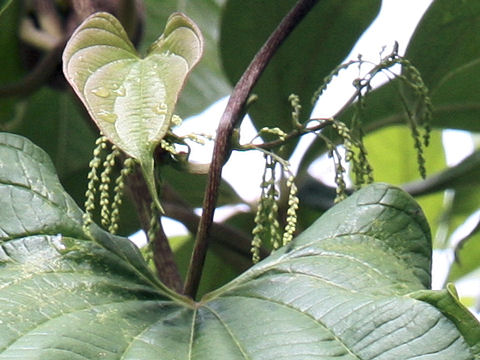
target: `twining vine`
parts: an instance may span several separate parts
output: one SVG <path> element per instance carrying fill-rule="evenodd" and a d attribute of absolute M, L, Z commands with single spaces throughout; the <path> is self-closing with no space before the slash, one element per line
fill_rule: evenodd
<path fill-rule="evenodd" d="M 280 156 L 283 146 L 288 141 L 308 133 L 312 133 L 325 142 L 328 156 L 332 158 L 335 170 L 336 196 L 335 203 L 347 198 L 346 173 L 345 162 L 349 163 L 355 189 L 374 181 L 373 170 L 368 160 L 368 154 L 363 142 L 362 113 L 367 104 L 368 94 L 373 88 L 370 83 L 379 73 L 385 73 L 401 80 L 407 89 L 413 91 L 413 101 L 407 101 L 407 94 L 399 88 L 399 92 L 417 152 L 417 158 L 419 173 L 424 178 L 426 174 L 423 150 L 428 145 L 430 133 L 429 123 L 432 112 L 432 106 L 427 89 L 418 71 L 409 61 L 398 54 L 398 45 L 396 44 L 392 52 L 376 64 L 366 61 L 360 56 L 356 59 L 340 65 L 325 78 L 323 83 L 313 95 L 312 102 L 315 103 L 333 79 L 340 71 L 355 65 L 371 64 L 373 68 L 364 75 L 353 82 L 356 92 L 348 104 L 355 108 L 349 125 L 334 118 L 326 119 L 311 119 L 302 124 L 300 120 L 301 107 L 299 97 L 293 93 L 289 98 L 292 108 L 292 130 L 289 134 L 278 128 L 262 128 L 257 137 L 267 134 L 277 136 L 276 140 L 259 144 L 254 144 L 255 137 L 250 143 L 243 145 L 237 144 L 234 150 L 258 150 L 264 152 L 265 166 L 261 186 L 261 193 L 255 218 L 255 226 L 252 232 L 252 259 L 254 263 L 260 261 L 260 249 L 265 239 L 270 239 L 271 246 L 274 250 L 287 243 L 292 239 L 296 229 L 297 217 L 296 212 L 300 203 L 296 195 L 295 176 L 291 171 L 288 161 Z M 286 188 L 289 192 L 286 213 L 286 224 L 282 234 L 279 219 L 280 186 L 276 167 L 280 168 L 280 179 L 287 173 Z M 338 136 L 339 140 L 330 138 L 321 131 L 330 126 Z M 402 74 L 396 74 L 390 69 L 397 64 L 402 65 Z M 343 146 L 345 155 L 343 159 L 338 147 L 339 143 Z"/>
<path fill-rule="evenodd" d="M 204 199 L 202 216 L 198 228 L 193 251 L 187 274 L 184 290 L 184 294 L 194 298 L 198 289 L 208 246 L 208 239 L 213 220 L 221 178 L 223 165 L 231 150 L 231 145 L 230 141 L 236 125 L 241 121 L 241 115 L 248 98 L 254 86 L 265 68 L 282 43 L 293 30 L 320 0 L 300 0 L 284 18 L 256 55 L 234 88 L 220 121 L 217 133 L 211 165 L 209 171 L 209 176 Z"/>
<path fill-rule="evenodd" d="M 372 80 L 380 73 L 399 79 L 404 86 L 399 93 L 414 142 L 420 174 L 425 178 L 425 161 L 422 150 L 428 145 L 430 130 L 429 122 L 432 112 L 432 106 L 427 89 L 418 71 L 409 61 L 398 54 L 398 46 L 377 64 L 364 60 L 361 56 L 338 67 L 331 72 L 313 95 L 312 101 L 316 102 L 334 78 L 343 70 L 355 65 L 359 67 L 369 64 L 373 66 L 366 74 L 354 81 L 355 93 L 345 106 L 354 108 L 353 116 L 348 123 L 340 121 L 336 117 L 325 119 L 310 119 L 302 123 L 300 99 L 294 94 L 290 95 L 292 126 L 290 131 L 276 127 L 260 129 L 258 136 L 274 138 L 261 144 L 237 144 L 234 129 L 245 113 L 248 96 L 259 76 L 276 50 L 284 39 L 318 1 L 298 1 L 297 6 L 289 13 L 254 59 L 235 88 L 219 125 L 204 201 L 203 212 L 198 228 L 197 235 L 184 289 L 185 294 L 194 298 L 197 290 L 208 244 L 207 240 L 212 222 L 223 164 L 231 151 L 257 150 L 264 154 L 265 168 L 260 188 L 261 192 L 252 233 L 252 259 L 254 263 L 260 261 L 264 241 L 269 238 L 273 251 L 293 240 L 296 229 L 299 202 L 295 180 L 295 174 L 291 171 L 289 162 L 281 156 L 283 146 L 288 142 L 311 132 L 324 142 L 328 153 L 335 165 L 336 201 L 342 201 L 347 195 L 346 177 L 347 169 L 344 162 L 349 162 L 354 185 L 358 188 L 373 181 L 373 170 L 368 161 L 368 154 L 363 142 L 363 131 L 362 126 L 363 112 L 368 102 L 368 94 L 373 89 Z M 136 161 L 127 157 L 121 166 L 118 161 L 126 156 L 114 145 L 109 144 L 106 137 L 102 136 L 97 140 L 90 166 L 85 204 L 84 229 L 87 234 L 98 202 L 100 224 L 112 234 L 118 230 L 119 212 L 126 177 L 134 172 Z M 159 143 L 162 150 L 180 162 L 188 163 L 188 153 L 185 159 L 175 150 L 178 144 L 185 145 L 185 138 L 176 137 L 171 131 Z M 154 239 L 160 228 L 159 219 L 162 206 L 153 206 L 150 211 L 151 217 L 147 231 L 149 239 Z M 286 198 L 285 214 L 279 214 L 279 201 Z M 337 135 L 333 138 L 326 135 L 323 130 L 329 126 Z M 391 68 L 395 65 L 402 65 L 402 74 L 395 74 Z M 122 166 L 116 179 L 112 179 L 114 168 Z M 174 115 L 171 126 L 175 125 L 181 120 Z M 192 135 L 186 138 L 199 142 L 200 137 Z M 343 146 L 345 156 L 338 148 L 338 144 Z M 283 191 L 287 191 L 287 196 L 281 196 Z"/>

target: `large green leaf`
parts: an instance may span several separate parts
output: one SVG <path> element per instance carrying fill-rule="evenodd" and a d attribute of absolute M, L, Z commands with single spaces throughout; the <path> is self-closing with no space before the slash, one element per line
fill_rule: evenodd
<path fill-rule="evenodd" d="M 292 129 L 291 110 L 288 98 L 291 93 L 299 95 L 302 107 L 302 120 L 308 119 L 313 106 L 311 100 L 314 91 L 322 84 L 323 80 L 348 54 L 358 38 L 376 15 L 381 2 L 377 0 L 356 1 L 352 0 L 343 1 L 328 0 L 320 2 L 293 32 L 278 51 L 261 77 L 253 91 L 260 99 L 249 108 L 249 112 L 257 128 L 278 126 L 286 131 Z M 294 0 L 282 1 L 228 0 L 222 20 L 221 49 L 222 59 L 226 73 L 232 83 L 236 82 L 267 38 L 294 4 Z M 260 19 L 258 14 L 265 14 Z"/>
<path fill-rule="evenodd" d="M 2 201 L 0 235 L 4 246 L 12 246 L 12 252 L 16 246 L 15 243 L 21 244 L 31 237 L 39 237 L 46 241 L 50 238 L 54 239 L 71 238 L 87 244 L 92 242 L 90 237 L 84 233 L 83 226 L 82 213 L 74 201 L 63 189 L 55 172 L 54 166 L 46 153 L 26 139 L 17 135 L 5 133 L 0 133 L 0 189 Z M 138 274 L 142 273 L 142 277 L 153 279 L 150 274 L 137 249 L 128 240 L 108 234 L 94 226 L 92 230 L 97 243 L 111 252 L 111 256 L 128 259 L 130 267 L 134 266 Z M 57 240 L 56 245 L 67 252 L 75 251 L 75 247 L 69 248 L 71 243 L 67 239 L 62 246 Z M 8 261 L 9 250 L 4 249 L 4 255 L 3 261 Z"/>
<path fill-rule="evenodd" d="M 367 149 L 369 161 L 373 168 L 376 181 L 391 183 L 399 186 L 415 179 L 419 179 L 420 175 L 418 167 L 417 154 L 411 134 L 411 131 L 405 126 L 392 126 L 367 135 L 365 138 L 365 145 Z M 434 131 L 431 137 L 430 144 L 424 151 L 423 155 L 426 160 L 426 171 L 428 175 L 432 174 L 445 168 L 446 165 L 441 135 L 440 131 Z M 443 211 L 443 193 L 439 192 L 430 196 L 425 196 L 417 199 L 432 227 L 434 234 L 436 230 L 436 225 Z"/>
<path fill-rule="evenodd" d="M 145 58 L 139 58 L 123 27 L 115 17 L 107 13 L 95 13 L 86 19 L 75 31 L 66 46 L 63 55 L 63 72 L 100 130 L 111 142 L 140 163 L 153 198 L 160 209 L 155 186 L 153 151 L 170 129 L 176 103 L 187 76 L 199 60 L 203 50 L 203 39 L 199 29 L 189 18 L 180 13 L 172 14 L 168 20 L 163 34 L 151 46 Z"/>
<path fill-rule="evenodd" d="M 423 79 L 432 91 L 436 91 L 446 79 L 463 69 L 478 62 L 480 55 L 480 50 L 477 45 L 480 41 L 480 4 L 475 0 L 464 0 L 453 3 L 447 0 L 435 0 L 422 19 L 416 30 L 408 47 L 407 55 L 421 71 Z"/>
<path fill-rule="evenodd" d="M 279 359 L 409 359 L 430 358 L 449 360 L 477 359 L 480 355 L 480 325 L 456 299 L 453 291 L 430 291 L 430 238 L 428 226 L 418 206 L 410 197 L 400 190 L 383 184 L 372 185 L 358 192 L 329 211 L 293 242 L 258 264 L 230 283 L 205 297 L 198 303 L 172 293 L 154 278 L 135 247 L 124 238 L 114 237 L 96 228 L 91 241 L 82 231 L 80 211 L 60 186 L 52 165 L 44 152 L 24 138 L 8 134 L 0 134 L 0 230 L 2 266 L 0 270 L 0 359 Z"/>

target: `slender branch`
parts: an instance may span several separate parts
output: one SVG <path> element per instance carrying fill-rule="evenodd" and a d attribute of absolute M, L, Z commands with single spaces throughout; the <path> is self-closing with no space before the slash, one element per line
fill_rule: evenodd
<path fill-rule="evenodd" d="M 320 119 L 310 119 L 313 120 L 318 120 L 323 121 L 317 125 L 310 127 L 304 127 L 297 129 L 295 129 L 286 135 L 285 138 L 262 143 L 260 144 L 255 144 L 249 143 L 235 148 L 235 150 L 242 151 L 250 150 L 255 149 L 270 149 L 284 145 L 288 141 L 299 137 L 305 134 L 312 133 L 323 129 L 327 126 L 333 124 L 329 119 L 324 118 Z"/>
<path fill-rule="evenodd" d="M 251 263 L 251 239 L 249 235 L 236 228 L 224 223 L 219 223 L 213 222 L 210 233 L 211 241 L 218 244 L 219 246 L 227 248 L 236 253 L 243 258 L 248 260 L 250 267 Z M 195 213 L 190 205 L 184 201 L 178 193 L 168 184 L 163 184 L 161 191 L 161 200 L 167 216 L 179 221 L 186 226 L 191 233 L 195 233 L 198 227 L 201 218 Z M 267 256 L 268 252 L 262 248 L 261 253 L 262 258 Z"/>
<path fill-rule="evenodd" d="M 174 258 L 173 253 L 161 223 L 159 223 L 154 235 L 154 239 L 148 239 L 151 243 L 153 255 L 153 259 L 157 273 L 162 281 L 169 287 L 179 293 L 181 293 L 183 285 L 180 273 Z"/>
<path fill-rule="evenodd" d="M 398 50 L 395 46 L 393 50 L 390 54 L 383 58 L 379 64 L 374 64 L 373 68 L 365 75 L 364 75 L 362 79 L 356 79 L 364 82 L 359 85 L 354 93 L 346 103 L 342 107 L 333 117 L 336 118 L 340 116 L 344 111 L 350 107 L 361 94 L 363 89 L 367 88 L 371 88 L 371 83 L 373 79 L 376 75 L 384 70 L 387 70 L 396 77 L 397 75 L 391 72 L 388 68 L 398 63 L 397 60 L 399 58 L 398 54 Z M 361 61 L 354 61 L 349 64 L 355 64 Z M 372 64 L 371 62 L 363 61 L 364 63 L 368 63 Z"/>
<path fill-rule="evenodd" d="M 176 264 L 173 253 L 168 242 L 168 240 L 162 229 L 161 224 L 156 231 L 153 239 L 147 239 L 152 243 L 153 257 L 158 276 L 163 283 L 172 289 L 180 293 L 182 290 L 182 282 L 179 270 Z M 141 173 L 138 169 L 127 178 L 127 187 L 137 211 L 141 225 L 147 235 L 150 225 L 150 221 L 152 216 L 150 204 L 152 203 L 152 198 Z"/>
<path fill-rule="evenodd" d="M 230 254 L 228 258 L 231 265 L 236 269 L 240 271 L 244 271 L 252 265 L 251 244 L 251 239 L 249 235 L 227 224 L 214 222 L 211 227 L 210 236 L 211 243 L 210 246 L 215 248 L 218 252 L 227 252 Z M 190 232 L 194 233 L 198 227 L 201 218 L 190 209 L 174 203 L 162 202 L 164 208 L 167 216 L 181 222 Z M 269 253 L 263 246 L 260 250 L 260 258 L 265 258 Z"/>
<path fill-rule="evenodd" d="M 0 97 L 8 97 L 15 96 L 26 97 L 41 87 L 56 69 L 60 61 L 63 50 L 68 39 L 69 36 L 65 37 L 52 49 L 42 58 L 31 72 L 19 81 L 15 83 L 5 85 L 0 87 Z"/>
<path fill-rule="evenodd" d="M 187 275 L 184 293 L 189 296 L 195 298 L 198 288 L 208 246 L 208 239 L 216 204 L 223 166 L 230 152 L 230 140 L 234 127 L 241 119 L 242 110 L 252 89 L 267 65 L 279 47 L 287 37 L 319 0 L 299 0 L 295 6 L 285 17 L 256 55 L 236 85 L 220 121 L 217 133 L 208 182 L 204 199 L 202 216 L 198 229 L 195 243 Z"/>

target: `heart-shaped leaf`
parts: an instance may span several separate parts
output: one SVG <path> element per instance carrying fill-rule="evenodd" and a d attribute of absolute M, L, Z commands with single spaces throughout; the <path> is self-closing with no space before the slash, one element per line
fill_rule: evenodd
<path fill-rule="evenodd" d="M 383 184 L 374 184 L 356 193 L 330 210 L 295 240 L 220 289 L 207 295 L 198 303 L 172 293 L 156 280 L 146 266 L 137 249 L 126 239 L 109 235 L 97 228 L 91 241 L 82 231 L 81 212 L 60 186 L 51 163 L 43 151 L 24 138 L 9 134 L 0 135 L 0 359 L 107 359 L 111 360 L 190 359 L 279 359 L 412 360 L 416 359 L 457 360 L 474 360 L 480 357 L 480 325 L 457 300 L 454 290 L 429 291 L 431 248 L 429 229 L 421 210 L 411 197 L 399 189 Z"/>
<path fill-rule="evenodd" d="M 169 130 L 174 109 L 180 92 L 189 73 L 201 57 L 203 45 L 202 35 L 192 20 L 180 13 L 175 13 L 169 17 L 164 33 L 150 48 L 145 58 L 140 58 L 118 20 L 110 14 L 101 12 L 91 15 L 78 27 L 67 44 L 63 56 L 63 69 L 67 79 L 86 107 L 90 115 L 101 131 L 111 142 L 140 163 L 153 197 L 159 205 L 155 188 L 153 151 Z"/>

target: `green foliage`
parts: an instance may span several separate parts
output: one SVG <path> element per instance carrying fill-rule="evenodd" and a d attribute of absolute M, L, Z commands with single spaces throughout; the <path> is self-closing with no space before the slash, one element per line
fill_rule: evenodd
<path fill-rule="evenodd" d="M 203 49 L 203 40 L 200 31 L 190 19 L 179 13 L 172 15 L 167 22 L 164 33 L 150 48 L 145 58 L 140 59 L 121 24 L 109 13 L 96 13 L 85 20 L 75 31 L 66 46 L 63 55 L 63 70 L 67 79 L 86 107 L 90 115 L 104 135 L 115 145 L 139 162 L 157 208 L 162 211 L 155 184 L 153 154 L 156 147 L 163 139 L 170 128 L 176 102 L 188 74 L 200 59 Z"/>
<path fill-rule="evenodd" d="M 116 161 L 120 155 L 118 148 L 114 145 L 111 146 L 111 152 L 107 154 L 103 163 L 103 169 L 99 177 L 98 172 L 101 168 L 101 156 L 103 151 L 108 147 L 107 138 L 101 135 L 96 142 L 96 146 L 93 152 L 93 158 L 90 162 L 90 171 L 88 175 L 88 183 L 85 195 L 85 213 L 83 216 L 83 222 L 84 231 L 88 234 L 90 224 L 92 223 L 96 200 L 96 193 L 100 192 L 99 200 L 100 210 L 100 221 L 103 227 L 113 234 L 117 232 L 119 226 L 120 210 L 120 206 L 122 203 L 123 191 L 125 184 L 125 177 L 132 173 L 135 165 L 133 159 L 129 158 L 125 159 L 123 168 L 121 170 L 119 175 L 115 180 L 115 184 L 113 190 L 113 199 L 111 199 L 111 174 Z"/>
<path fill-rule="evenodd" d="M 0 17 L 6 9 L 10 6 L 13 0 L 2 0 L 0 3 Z"/>
<path fill-rule="evenodd" d="M 424 153 L 424 148 L 428 146 L 430 138 L 430 122 L 433 110 L 429 92 L 417 68 L 407 59 L 398 54 L 398 43 L 395 43 L 393 51 L 374 65 L 359 55 L 357 60 L 351 60 L 338 66 L 326 77 L 318 90 L 313 95 L 312 102 L 316 102 L 321 94 L 325 91 L 328 85 L 341 70 L 345 70 L 355 64 L 360 69 L 366 65 L 373 66 L 370 70 L 353 81 L 355 92 L 353 96 L 343 108 L 349 107 L 353 110 L 348 114 L 352 117 L 347 121 L 349 127 L 342 121 L 338 120 L 334 121 L 333 126 L 344 145 L 346 152 L 346 160 L 351 162 L 355 184 L 359 186 L 373 181 L 372 169 L 367 160 L 367 152 L 363 143 L 365 110 L 367 106 L 369 95 L 373 90 L 372 82 L 380 73 L 400 81 L 405 86 L 405 91 L 398 90 L 399 100 L 403 107 L 406 117 L 406 122 L 410 129 L 417 155 L 418 169 L 422 178 L 426 178 L 426 169 Z M 329 151 L 329 156 L 333 157 L 335 142 L 324 136 L 320 136 Z M 337 175 L 345 171 L 341 165 L 339 153 L 335 162 Z M 398 75 L 391 70 L 396 65 L 402 65 L 402 73 Z M 342 180 L 336 179 L 338 187 L 342 188 Z"/>
<path fill-rule="evenodd" d="M 89 169 L 88 165 L 91 158 L 91 152 L 98 134 L 76 99 L 67 91 L 58 91 L 45 86 L 30 95 L 20 99 L 0 98 L 0 122 L 2 130 L 24 135 L 46 150 L 54 162 L 62 182 L 77 203 L 83 203 Z M 184 90 L 185 96 L 180 98 L 176 111 L 184 118 L 197 113 L 230 91 L 230 87 L 222 73 L 217 49 L 218 35 L 218 26 L 214 25 L 219 22 L 220 6 L 218 1 L 205 0 L 201 2 L 187 3 L 186 12 L 199 23 L 205 37 L 204 42 L 207 51 L 201 62 L 192 75 Z M 21 1 L 13 1 L 0 17 L 0 28 L 10 31 L 0 31 L 0 45 L 4 54 L 10 54 L 1 58 L 2 67 L 9 70 L 0 72 L 0 87 L 21 81 L 23 76 L 29 71 L 24 68 L 21 49 L 24 47 L 18 34 L 19 23 L 22 18 Z M 162 0 L 162 6 L 158 6 L 158 0 L 147 0 L 145 4 L 145 38 L 139 49 L 146 51 L 149 45 L 157 39 L 168 17 L 176 10 L 177 0 Z M 119 233 L 130 234 L 140 228 L 135 212 L 131 211 L 128 202 L 123 207 L 120 222 Z M 193 196 L 186 190 L 200 187 L 199 176 L 183 173 L 182 183 L 186 186 L 177 190 L 183 195 Z M 199 188 L 195 198 L 203 196 L 198 194 Z M 37 130 L 40 125 L 43 131 Z M 222 202 L 226 201 L 222 195 Z"/>
<path fill-rule="evenodd" d="M 357 1 L 353 0 L 343 1 L 327 0 L 319 3 L 297 29 L 292 33 L 279 50 L 253 90 L 260 100 L 251 106 L 249 113 L 257 129 L 278 127 L 288 132 L 292 128 L 290 118 L 285 115 L 290 113 L 289 95 L 293 93 L 300 97 L 302 109 L 302 121 L 306 121 L 310 115 L 313 105 L 309 100 L 322 81 L 347 55 L 358 38 L 377 14 L 380 4 L 378 0 Z M 279 1 L 231 0 L 226 3 L 225 11 L 222 19 L 221 38 L 221 54 L 226 73 L 231 82 L 235 83 L 260 47 L 290 8 L 295 4 L 294 0 Z M 259 21 L 258 14 L 269 14 Z M 294 149 L 289 144 L 288 149 Z"/>
<path fill-rule="evenodd" d="M 0 191 L 11 196 L 1 196 L 0 218 L 3 258 L 1 298 L 5 299 L 0 310 L 1 356 L 34 359 L 57 357 L 61 358 L 114 359 L 186 358 L 271 359 L 281 356 L 296 359 L 313 357 L 326 359 L 334 355 L 349 358 L 372 359 L 381 354 L 386 358 L 408 359 L 434 353 L 436 359 L 473 359 L 479 355 L 480 334 L 474 330 L 477 322 L 456 300 L 453 292 L 429 291 L 431 241 L 427 223 L 413 199 L 398 188 L 377 184 L 366 187 L 332 209 L 299 237 L 225 286 L 207 295 L 197 304 L 164 288 L 151 273 L 139 252 L 128 240 L 94 228 L 92 240 L 82 231 L 82 213 L 60 186 L 52 165 L 45 153 L 24 138 L 2 133 L 0 144 L 2 163 L 0 174 Z M 36 204 L 27 211 L 9 206 L 13 202 L 20 206 L 26 196 Z"/>
<path fill-rule="evenodd" d="M 439 155 L 442 147 L 438 143 L 429 149 L 423 149 L 421 136 L 413 135 L 417 140 L 417 148 L 425 152 L 426 165 L 434 164 L 426 174 L 430 174 L 424 182 L 418 181 L 414 175 L 402 176 L 391 176 L 394 172 L 402 169 L 406 170 L 405 175 L 412 170 L 411 161 L 405 161 L 410 155 L 411 151 L 401 144 L 406 144 L 405 134 L 395 136 L 390 128 L 384 131 L 377 131 L 381 128 L 410 122 L 409 115 L 420 116 L 425 115 L 425 109 L 431 106 L 427 102 L 420 106 L 402 77 L 407 72 L 403 70 L 402 75 L 369 92 L 365 106 L 362 110 L 363 129 L 376 139 L 374 148 L 371 141 L 367 146 L 376 177 L 400 185 L 408 182 L 405 188 L 418 196 L 424 196 L 418 199 L 427 212 L 435 233 L 439 232 L 440 247 L 445 247 L 446 240 L 466 219 L 470 214 L 478 209 L 477 195 L 478 167 L 474 155 L 452 169 L 445 169 L 443 161 Z M 407 48 L 405 56 L 418 70 L 429 93 L 433 110 L 429 126 L 435 129 L 452 128 L 478 131 L 478 105 L 480 101 L 478 87 L 478 33 L 474 30 L 479 27 L 480 9 L 477 1 L 464 1 L 454 4 L 447 0 L 435 0 L 418 26 Z M 472 252 L 461 251 L 462 256 L 467 256 L 470 266 L 461 266 L 462 262 L 453 264 L 457 278 L 461 274 L 465 275 L 475 269 L 480 265 Z M 325 149 L 324 143 L 317 141 L 307 152 L 303 159 L 301 168 L 303 172 Z M 443 193 L 444 189 L 454 189 L 458 196 L 451 211 L 443 205 Z M 349 125 L 357 110 L 355 105 L 344 108 L 337 119 Z M 324 184 L 315 184 L 315 193 L 326 192 Z M 338 73 L 350 63 L 346 63 L 332 72 L 332 77 Z M 383 162 L 376 164 L 380 154 L 385 154 Z M 405 105 L 415 111 L 405 112 Z M 396 160 L 400 154 L 406 154 L 403 159 Z M 471 238 L 474 242 L 478 235 L 474 234 Z M 312 186 L 309 183 L 310 199 Z"/>
<path fill-rule="evenodd" d="M 478 33 L 480 12 L 480 4 L 473 0 L 463 1 L 459 3 L 453 3 L 447 0 L 435 0 L 419 24 L 408 46 L 405 56 L 419 71 L 425 84 L 429 88 L 434 112 L 431 126 L 439 128 L 450 128 L 476 131 L 480 129 L 477 122 L 478 90 L 478 59 L 480 55 L 480 51 L 476 45 L 480 41 Z M 369 105 L 364 111 L 366 126 L 372 130 L 394 123 L 400 123 L 404 121 L 405 115 L 402 102 L 399 100 L 398 89 L 400 81 L 392 81 L 371 92 L 369 99 Z M 351 114 L 345 112 L 344 116 L 348 118 Z"/>
<path fill-rule="evenodd" d="M 210 251 L 198 302 L 168 287 L 158 263 L 168 259 L 170 245 L 180 278 L 186 273 L 194 238 L 188 236 L 164 241 L 162 250 L 155 249 L 161 230 L 157 187 L 162 189 L 162 205 L 167 215 L 182 221 L 192 233 L 197 231 L 199 218 L 192 209 L 202 206 L 208 176 L 205 164 L 189 163 L 190 141 L 198 141 L 198 136 L 179 137 L 171 129 L 183 118 L 200 111 L 229 91 L 252 58 L 295 1 L 209 0 L 191 2 L 144 0 L 146 11 L 133 20 L 145 23 L 145 41 L 139 45 L 142 58 L 115 17 L 104 12 L 89 16 L 69 39 L 64 56 L 65 75 L 102 134 L 95 146 L 98 133 L 69 92 L 44 86 L 59 74 L 46 69 L 38 86 L 9 86 L 24 79 L 25 47 L 33 46 L 21 32 L 0 31 L 0 45 L 4 54 L 0 76 L 0 128 L 26 137 L 0 132 L 0 279 L 0 359 L 186 359 L 314 359 L 480 359 L 480 324 L 461 303 L 452 283 L 440 291 L 430 291 L 432 239 L 425 217 L 413 198 L 397 187 L 373 182 L 373 178 L 400 185 L 417 197 L 436 233 L 434 246 L 455 249 L 458 261 L 451 267 L 449 281 L 479 274 L 479 231 L 474 231 L 457 246 L 446 239 L 478 207 L 479 151 L 456 166 L 446 170 L 439 128 L 478 130 L 478 103 L 480 5 L 477 0 L 435 0 L 416 30 L 405 57 L 399 56 L 397 43 L 391 53 L 371 63 L 361 57 L 341 63 L 380 8 L 380 0 L 320 1 L 279 49 L 254 89 L 257 101 L 245 107 L 264 142 L 241 143 L 239 135 L 231 140 L 231 151 L 262 150 L 266 163 L 258 206 L 246 203 L 226 182 L 221 183 L 217 205 L 246 204 L 244 212 L 213 225 L 209 234 Z M 333 79 L 352 66 L 359 66 L 359 75 L 353 84 L 354 96 L 330 119 L 310 119 L 311 110 Z M 16 29 L 26 19 L 44 29 L 35 5 L 25 14 L 18 2 L 0 1 L 0 29 Z M 334 158 L 336 189 L 317 182 L 307 184 L 306 170 L 323 153 Z M 301 160 L 299 175 L 291 171 L 289 158 L 303 134 L 314 133 L 317 139 Z M 141 223 L 154 241 L 140 251 L 128 239 L 113 233 L 131 234 Z M 141 164 L 149 189 L 144 194 L 131 183 L 135 162 Z M 69 13 L 54 7 L 61 24 L 73 27 Z M 381 72 L 390 80 L 376 90 L 371 81 Z M 352 175 L 354 188 L 347 188 L 346 176 Z M 190 76 L 204 48 L 205 56 Z M 448 201 L 443 202 L 444 189 L 450 189 Z M 113 2 L 127 7 L 139 2 Z M 392 72 L 393 65 L 401 65 L 401 73 Z M 76 205 L 85 200 L 85 213 Z M 156 37 L 166 22 L 164 36 Z"/>

